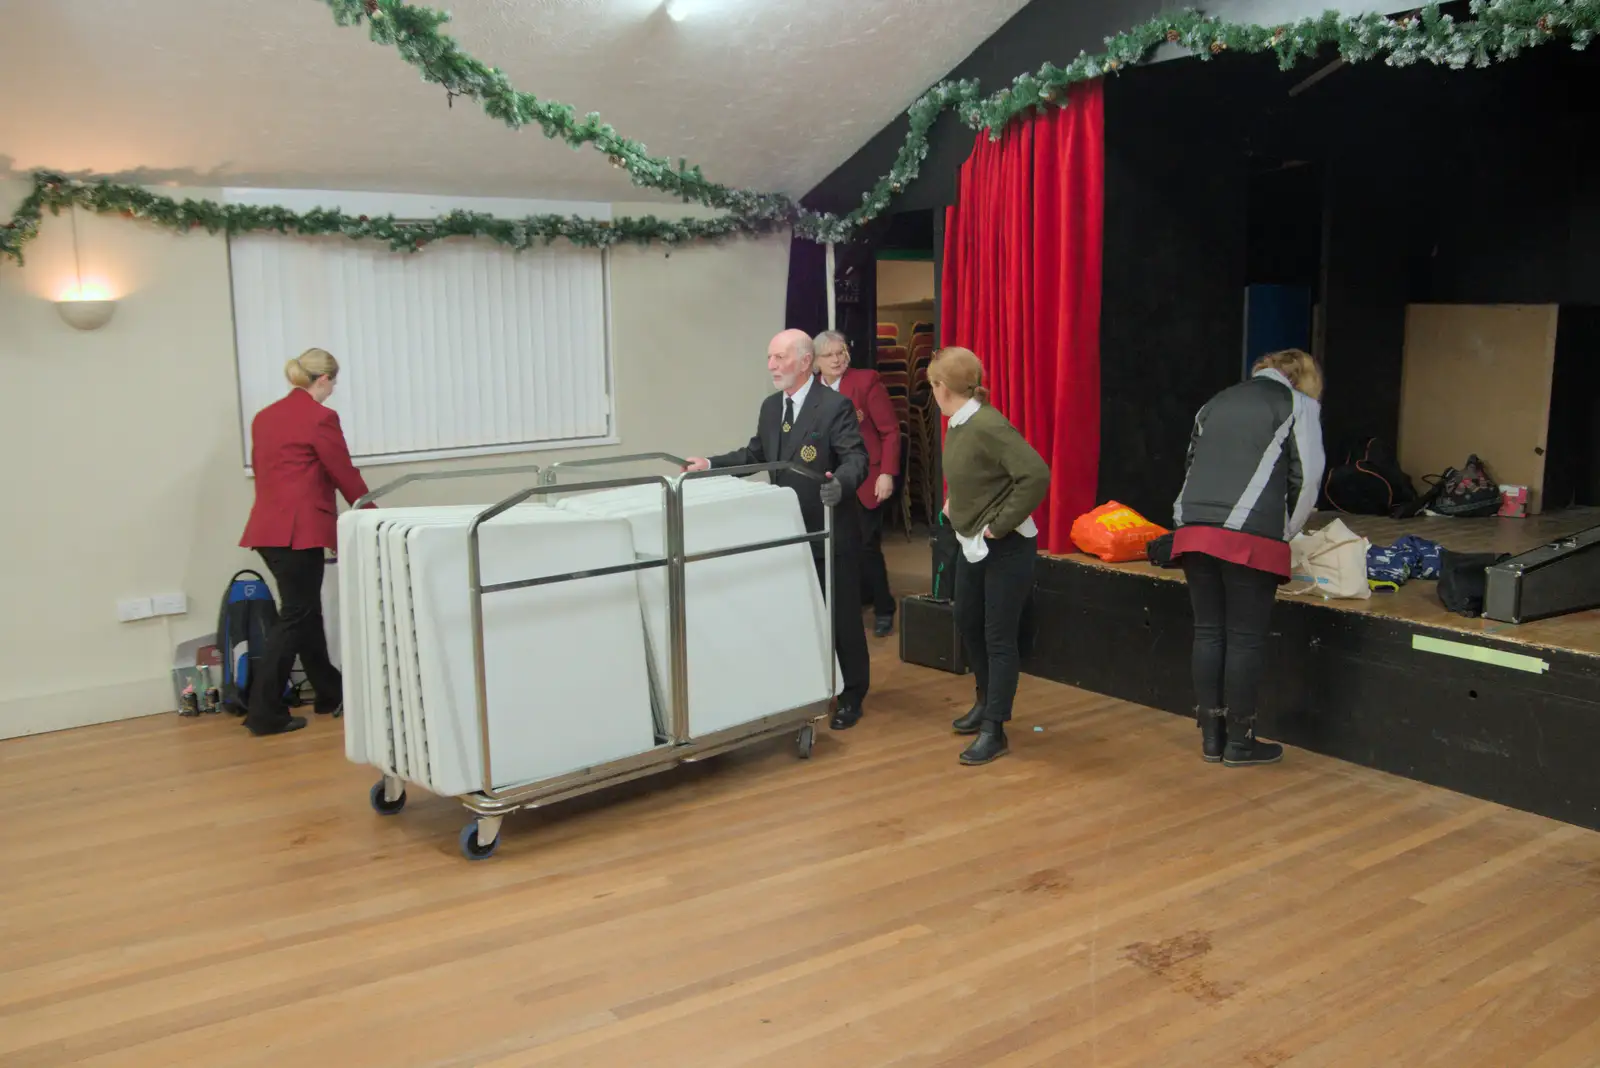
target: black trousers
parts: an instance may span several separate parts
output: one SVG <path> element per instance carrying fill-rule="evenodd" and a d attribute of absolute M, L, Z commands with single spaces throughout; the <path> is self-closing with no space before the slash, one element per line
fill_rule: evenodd
<path fill-rule="evenodd" d="M 896 605 L 890 588 L 885 560 L 882 549 L 882 541 L 886 519 L 885 514 L 890 502 L 884 502 L 876 508 L 857 507 L 861 520 L 861 587 L 863 598 L 871 603 L 877 616 L 887 617 L 895 615 Z"/>
<path fill-rule="evenodd" d="M 954 590 L 954 614 L 968 660 L 974 670 L 979 700 L 985 704 L 985 719 L 1003 723 L 1010 720 L 1020 672 L 1020 636 L 1024 610 L 1032 592 L 1038 539 L 1014 533 L 988 541 L 988 555 L 977 563 L 970 563 L 962 552 L 957 557 Z"/>
<path fill-rule="evenodd" d="M 859 598 L 855 595 L 860 587 L 860 550 L 855 538 L 838 536 L 842 523 L 835 523 L 834 588 L 830 596 L 834 629 L 834 644 L 842 676 L 843 689 L 840 695 L 840 707 L 860 708 L 870 687 L 870 658 Z M 815 558 L 820 583 L 827 594 L 825 557 L 819 554 Z M 853 517 L 839 515 L 837 510 L 834 518 L 856 523 Z M 841 597 L 840 591 L 852 591 Z"/>
<path fill-rule="evenodd" d="M 255 728 L 278 726 L 291 716 L 282 695 L 297 656 L 316 695 L 316 708 L 331 712 L 342 703 L 342 676 L 329 659 L 322 609 L 321 590 L 325 565 L 324 549 L 261 548 L 257 550 L 274 577 L 278 590 L 279 621 L 268 633 L 257 676 L 252 685 L 246 721 Z"/>
<path fill-rule="evenodd" d="M 1264 667 L 1264 648 L 1278 581 L 1276 575 L 1202 554 L 1185 553 L 1180 560 L 1188 583 L 1194 618 L 1192 669 L 1197 705 L 1200 712 L 1227 709 L 1228 717 L 1241 723 L 1254 723 L 1259 684 Z"/>

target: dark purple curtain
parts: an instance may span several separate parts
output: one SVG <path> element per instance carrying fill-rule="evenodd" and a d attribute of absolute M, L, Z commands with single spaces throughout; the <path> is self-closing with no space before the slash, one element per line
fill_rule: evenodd
<path fill-rule="evenodd" d="M 871 368 L 875 361 L 876 278 L 875 245 L 863 242 L 835 247 L 835 268 L 839 283 L 840 298 L 836 310 L 836 326 L 849 340 L 855 366 Z M 785 320 L 786 328 L 802 329 L 813 336 L 827 328 L 827 289 L 825 277 L 826 249 L 824 245 L 797 238 L 791 241 Z"/>
<path fill-rule="evenodd" d="M 800 329 L 813 336 L 827 328 L 827 292 L 824 275 L 825 267 L 825 246 L 805 239 L 795 238 L 791 241 L 785 320 L 785 328 Z"/>

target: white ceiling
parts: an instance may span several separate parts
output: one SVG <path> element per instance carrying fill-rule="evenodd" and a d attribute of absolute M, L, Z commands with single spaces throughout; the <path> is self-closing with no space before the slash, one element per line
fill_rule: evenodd
<path fill-rule="evenodd" d="M 423 83 L 395 51 L 371 43 L 364 28 L 339 28 L 321 0 L 0 0 L 0 169 L 90 170 L 153 183 L 349 189 L 606 200 L 647 199 L 591 148 L 577 153 L 531 129 L 513 132 L 462 99 L 447 109 L 443 89 Z M 1022 7 L 1027 0 L 684 0 L 685 17 L 675 22 L 652 0 L 430 0 L 455 15 L 447 29 L 470 54 L 505 71 L 517 88 L 595 112 L 659 156 L 686 156 L 715 181 L 798 195 L 810 189 Z"/>

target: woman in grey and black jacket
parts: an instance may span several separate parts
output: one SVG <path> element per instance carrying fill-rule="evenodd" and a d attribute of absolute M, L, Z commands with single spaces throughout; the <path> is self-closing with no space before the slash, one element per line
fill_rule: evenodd
<path fill-rule="evenodd" d="M 1320 421 L 1321 372 L 1313 358 L 1300 350 L 1289 350 L 1263 356 L 1254 366 L 1251 378 L 1218 393 L 1198 412 L 1189 447 L 1185 483 L 1174 508 L 1173 554 L 1185 571 L 1194 614 L 1193 673 L 1204 760 L 1232 767 L 1275 762 L 1282 758 L 1282 746 L 1255 740 L 1256 693 L 1263 667 L 1264 647 L 1276 588 L 1290 576 L 1289 540 L 1303 528 L 1315 505 L 1325 464 Z"/>

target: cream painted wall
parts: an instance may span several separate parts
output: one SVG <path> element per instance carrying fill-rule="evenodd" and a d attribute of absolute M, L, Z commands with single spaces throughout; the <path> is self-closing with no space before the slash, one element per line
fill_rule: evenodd
<path fill-rule="evenodd" d="M 226 243 L 203 233 L 178 237 L 133 222 L 80 215 L 77 228 L 86 285 L 98 279 L 121 301 L 114 320 L 99 332 L 79 333 L 60 321 L 51 302 L 73 281 L 71 222 L 48 216 L 23 268 L 0 263 L 0 498 L 5 502 L 0 533 L 0 738 L 162 712 L 171 708 L 170 666 L 175 643 L 213 631 L 217 601 L 230 574 L 260 561 L 236 545 L 254 493 L 242 470 Z M 589 454 L 665 450 L 685 455 L 729 448 L 749 438 L 758 403 L 770 387 L 764 357 L 767 340 L 783 326 L 788 240 L 779 237 L 672 252 L 626 249 L 612 253 L 612 317 L 620 445 Z M 395 503 L 486 502 L 517 488 L 515 477 L 411 485 L 394 495 Z M 125 623 L 116 620 L 118 598 L 184 591 L 191 602 L 188 616 Z M 551 462 L 584 453 L 555 452 L 370 469 L 373 486 L 413 470 Z M 25 182 L 0 180 L 0 218 L 27 193 Z M 662 208 L 618 204 L 618 214 Z"/>

